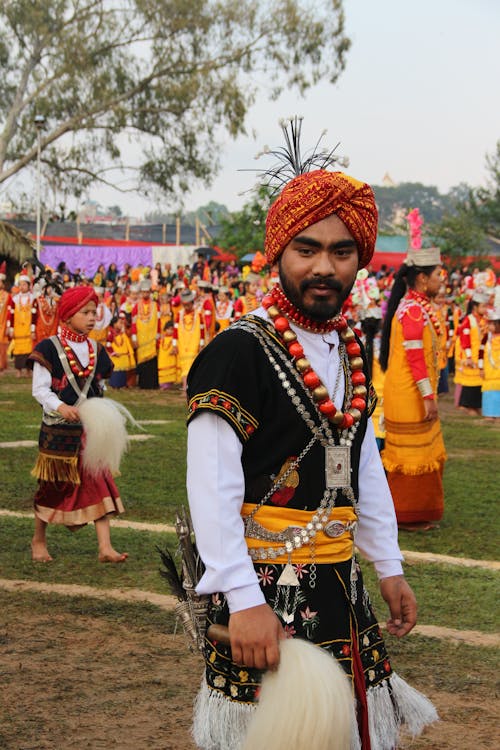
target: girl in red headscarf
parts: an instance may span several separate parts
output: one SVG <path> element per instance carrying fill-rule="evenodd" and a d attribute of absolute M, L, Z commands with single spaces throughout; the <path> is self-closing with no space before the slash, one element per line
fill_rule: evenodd
<path fill-rule="evenodd" d="M 94 522 L 98 541 L 98 557 L 101 562 L 124 562 L 128 555 L 116 551 L 111 544 L 109 516 L 124 510 L 118 491 L 110 471 L 101 467 L 94 472 L 82 458 L 86 440 L 81 412 L 82 406 L 89 399 L 102 396 L 102 381 L 112 373 L 113 365 L 104 347 L 88 338 L 96 319 L 97 297 L 92 287 L 79 287 L 68 288 L 62 295 L 59 306 L 61 324 L 58 335 L 42 340 L 28 357 L 33 367 L 33 395 L 44 409 L 39 439 L 39 454 L 32 474 L 37 477 L 39 484 L 34 498 L 35 530 L 32 542 L 32 559 L 36 562 L 50 562 L 52 558 L 48 551 L 46 540 L 46 528 L 48 523 L 62 524 L 74 531 L 90 522 Z"/>

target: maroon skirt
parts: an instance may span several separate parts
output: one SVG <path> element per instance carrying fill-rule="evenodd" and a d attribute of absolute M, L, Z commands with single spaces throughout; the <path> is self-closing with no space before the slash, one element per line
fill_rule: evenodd
<path fill-rule="evenodd" d="M 108 514 L 124 513 L 124 508 L 117 487 L 110 473 L 103 472 L 97 476 L 89 474 L 83 468 L 80 456 L 77 464 L 80 477 L 80 484 L 75 484 L 71 482 L 39 480 L 39 485 L 34 498 L 35 515 L 47 523 L 61 524 L 71 528 L 76 528 L 99 519 Z"/>

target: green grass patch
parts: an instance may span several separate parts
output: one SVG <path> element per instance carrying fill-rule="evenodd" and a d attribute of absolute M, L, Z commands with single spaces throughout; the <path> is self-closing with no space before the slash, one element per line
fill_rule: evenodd
<path fill-rule="evenodd" d="M 476 699 L 481 696 L 486 700 L 491 699 L 492 689 L 498 680 L 498 671 L 500 667 L 500 653 L 498 649 L 457 644 L 450 641 L 411 635 L 399 640 L 388 635 L 384 635 L 393 668 L 413 685 L 425 691 L 433 689 L 467 694 Z"/>
<path fill-rule="evenodd" d="M 173 633 L 175 629 L 175 613 L 160 608 L 147 602 L 133 603 L 120 602 L 115 600 L 105 600 L 84 596 L 65 596 L 49 592 L 43 594 L 30 592 L 11 592 L 0 589 L 0 607 L 3 612 L 19 612 L 19 617 L 22 617 L 22 612 L 27 611 L 32 615 L 39 616 L 41 623 L 52 616 L 55 610 L 59 614 L 65 614 L 89 617 L 104 618 L 111 622 L 123 624 L 132 624 L 135 630 L 147 632 L 152 631 L 168 633 Z M 0 632 L 0 647 L 2 642 L 2 636 Z"/>
<path fill-rule="evenodd" d="M 5 578 L 22 579 L 41 582 L 86 585 L 102 588 L 137 588 L 163 594 L 170 594 L 168 588 L 159 573 L 160 559 L 155 545 L 163 547 L 167 544 L 173 551 L 177 545 L 174 535 L 161 533 L 112 528 L 112 540 L 116 550 L 129 552 L 129 558 L 125 563 L 117 565 L 99 563 L 97 559 L 97 542 L 94 528 L 92 523 L 74 533 L 61 526 L 49 526 L 47 536 L 49 549 L 55 560 L 49 564 L 34 564 L 31 560 L 30 543 L 33 531 L 33 521 L 23 518 L 1 517 L 0 522 L 0 575 Z"/>
<path fill-rule="evenodd" d="M 405 575 L 416 596 L 418 604 L 418 624 L 430 624 L 449 628 L 487 632 L 497 632 L 499 623 L 500 577 L 498 573 L 480 569 L 468 569 L 455 566 L 427 564 L 405 565 Z M 383 623 L 388 618 L 388 608 L 381 596 L 374 572 L 370 565 L 362 563 L 363 574 L 378 617 Z"/>

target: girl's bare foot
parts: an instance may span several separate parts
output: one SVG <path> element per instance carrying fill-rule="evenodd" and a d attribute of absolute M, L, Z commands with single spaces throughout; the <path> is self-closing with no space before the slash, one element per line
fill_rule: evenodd
<path fill-rule="evenodd" d="M 110 550 L 104 552 L 100 552 L 98 556 L 99 562 L 106 563 L 120 563 L 125 562 L 128 557 L 128 553 L 120 553 L 111 548 Z"/>
<path fill-rule="evenodd" d="M 46 543 L 32 540 L 31 544 L 32 556 L 32 562 L 41 562 L 43 563 L 53 561 L 53 559 L 50 555 L 47 548 Z"/>

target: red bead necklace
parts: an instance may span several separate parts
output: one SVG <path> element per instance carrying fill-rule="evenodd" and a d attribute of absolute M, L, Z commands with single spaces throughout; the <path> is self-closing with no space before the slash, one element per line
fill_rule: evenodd
<path fill-rule="evenodd" d="M 359 421 L 366 408 L 367 389 L 360 346 L 355 339 L 354 332 L 349 327 L 345 318 L 341 315 L 325 323 L 316 323 L 295 308 L 286 297 L 280 288 L 276 287 L 262 299 L 262 303 L 287 348 L 306 387 L 310 391 L 319 411 L 340 430 L 349 429 L 354 423 Z M 324 332 L 336 330 L 344 343 L 349 360 L 353 396 L 350 404 L 345 412 L 338 410 L 330 398 L 327 389 L 311 366 L 309 361 L 304 355 L 304 351 L 289 323 L 289 318 L 302 327 L 315 332 Z M 282 302 L 283 298 L 287 302 L 286 309 Z M 304 322 L 298 322 L 297 315 Z M 289 314 L 291 308 L 293 315 Z"/>
<path fill-rule="evenodd" d="M 267 296 L 272 298 L 273 302 L 286 316 L 300 327 L 315 333 L 325 333 L 334 330 L 342 330 L 347 327 L 347 323 L 344 317 L 339 314 L 335 318 L 321 322 L 312 320 L 295 306 L 286 296 L 281 287 L 275 286 Z"/>
<path fill-rule="evenodd" d="M 60 329 L 61 337 L 68 341 L 76 342 L 78 343 L 82 343 L 87 340 L 87 336 L 84 334 L 80 334 L 75 332 L 63 325 L 61 325 Z"/>
<path fill-rule="evenodd" d="M 59 336 L 68 360 L 69 365 L 73 373 L 79 377 L 87 377 L 93 372 L 95 365 L 95 354 L 94 349 L 89 339 L 84 335 L 76 333 L 65 327 L 61 327 Z M 79 343 L 87 342 L 89 353 L 89 361 L 87 366 L 83 368 L 76 358 L 76 356 L 68 341 Z"/>

